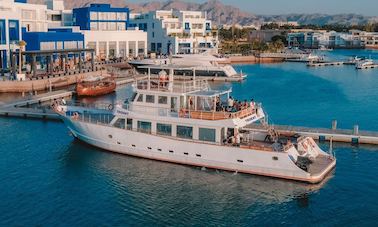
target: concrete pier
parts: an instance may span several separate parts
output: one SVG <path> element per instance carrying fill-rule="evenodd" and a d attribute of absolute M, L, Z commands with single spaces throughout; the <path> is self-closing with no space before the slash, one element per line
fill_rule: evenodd
<path fill-rule="evenodd" d="M 309 62 L 307 65 L 307 66 L 312 67 L 318 67 L 331 66 L 335 66 L 344 65 L 344 62 Z"/>
<path fill-rule="evenodd" d="M 378 132 L 366 131 L 361 131 L 356 124 L 353 129 L 349 130 L 345 129 L 340 129 L 314 128 L 293 126 L 283 125 L 275 125 L 274 127 L 277 132 L 281 135 L 286 136 L 295 136 L 293 135 L 306 136 L 311 137 L 316 140 L 323 141 L 343 142 L 355 144 L 371 144 L 378 145 Z M 267 131 L 261 125 L 253 124 L 245 128 L 248 130 L 255 130 L 263 132 Z"/>
<path fill-rule="evenodd" d="M 73 91 L 65 90 L 60 90 L 52 92 L 51 92 L 33 96 L 30 98 L 19 100 L 12 102 L 3 104 L 0 108 L 0 109 L 12 107 L 24 107 L 29 105 L 38 104 L 43 102 L 52 101 L 56 99 L 59 99 L 68 97 L 72 97 L 74 93 Z"/>

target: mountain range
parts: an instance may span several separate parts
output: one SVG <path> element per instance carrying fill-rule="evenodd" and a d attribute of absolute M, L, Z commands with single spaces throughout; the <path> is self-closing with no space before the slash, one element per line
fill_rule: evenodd
<path fill-rule="evenodd" d="M 144 3 L 131 3 L 126 0 L 63 0 L 67 9 L 85 6 L 91 3 L 107 3 L 117 7 L 128 7 L 133 13 L 146 12 L 156 10 L 169 10 L 173 9 L 186 10 L 195 10 L 206 11 L 208 14 L 208 18 L 216 24 L 223 24 L 231 25 L 235 24 L 246 25 L 253 25 L 258 26 L 265 22 L 290 21 L 297 21 L 300 25 L 309 24 L 321 25 L 330 24 L 334 24 L 357 25 L 366 24 L 370 22 L 378 22 L 378 17 L 373 17 L 355 14 L 340 14 L 336 15 L 320 14 L 294 14 L 272 15 L 261 15 L 245 12 L 236 7 L 224 4 L 218 0 L 209 0 L 203 3 L 191 3 L 180 0 L 155 1 Z M 45 0 L 29 0 L 30 3 L 43 3 Z"/>

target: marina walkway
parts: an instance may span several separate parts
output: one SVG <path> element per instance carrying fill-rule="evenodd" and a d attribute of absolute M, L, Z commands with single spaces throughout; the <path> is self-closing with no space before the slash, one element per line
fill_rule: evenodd
<path fill-rule="evenodd" d="M 303 127 L 283 125 L 274 125 L 275 130 L 281 135 L 288 136 L 292 136 L 296 135 L 303 136 L 307 136 L 311 137 L 316 140 L 323 141 L 330 141 L 331 139 L 335 142 L 343 142 L 355 144 L 373 144 L 378 145 L 378 132 L 366 131 L 353 130 L 339 129 L 315 128 Z M 262 125 L 252 124 L 247 127 L 246 130 L 250 130 L 265 131 Z"/>

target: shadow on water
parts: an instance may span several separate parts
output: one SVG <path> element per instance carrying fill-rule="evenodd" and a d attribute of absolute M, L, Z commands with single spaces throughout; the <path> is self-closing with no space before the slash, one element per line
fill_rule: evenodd
<path fill-rule="evenodd" d="M 236 174 L 231 172 L 195 167 L 191 167 L 140 158 L 108 152 L 84 143 L 75 139 L 64 154 L 64 159 L 65 167 L 70 171 L 88 171 L 88 168 L 100 175 L 107 178 L 107 181 L 117 188 L 118 193 L 123 194 L 122 189 L 126 190 L 130 193 L 141 193 L 146 196 L 150 193 L 155 194 L 159 192 L 160 196 L 155 198 L 163 197 L 173 202 L 182 197 L 182 188 L 190 188 L 193 194 L 186 194 L 190 197 L 195 197 L 198 191 L 206 191 L 210 194 L 212 198 L 206 198 L 215 201 L 221 201 L 228 197 L 237 197 L 239 201 L 250 201 L 244 204 L 256 203 L 257 202 L 266 204 L 277 203 L 283 203 L 295 200 L 301 207 L 305 207 L 309 205 L 309 197 L 321 189 L 332 178 L 333 172 L 320 184 L 309 184 L 260 176 L 249 175 L 245 174 Z M 167 190 L 171 192 L 169 197 L 162 196 L 167 192 Z M 152 188 L 158 189 L 152 193 Z M 147 206 L 153 206 L 152 203 Z"/>

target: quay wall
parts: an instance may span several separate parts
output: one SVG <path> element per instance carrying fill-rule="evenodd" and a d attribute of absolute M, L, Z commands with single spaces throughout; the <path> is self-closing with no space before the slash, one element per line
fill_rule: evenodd
<path fill-rule="evenodd" d="M 25 92 L 36 91 L 49 90 L 51 84 L 51 88 L 56 88 L 68 86 L 74 84 L 83 79 L 92 76 L 99 75 L 107 71 L 91 71 L 89 72 L 77 73 L 69 75 L 63 75 L 65 74 L 60 75 L 50 76 L 41 77 L 40 79 L 27 80 L 23 81 L 12 81 L 8 80 L 0 81 L 0 93 L 20 93 Z"/>

